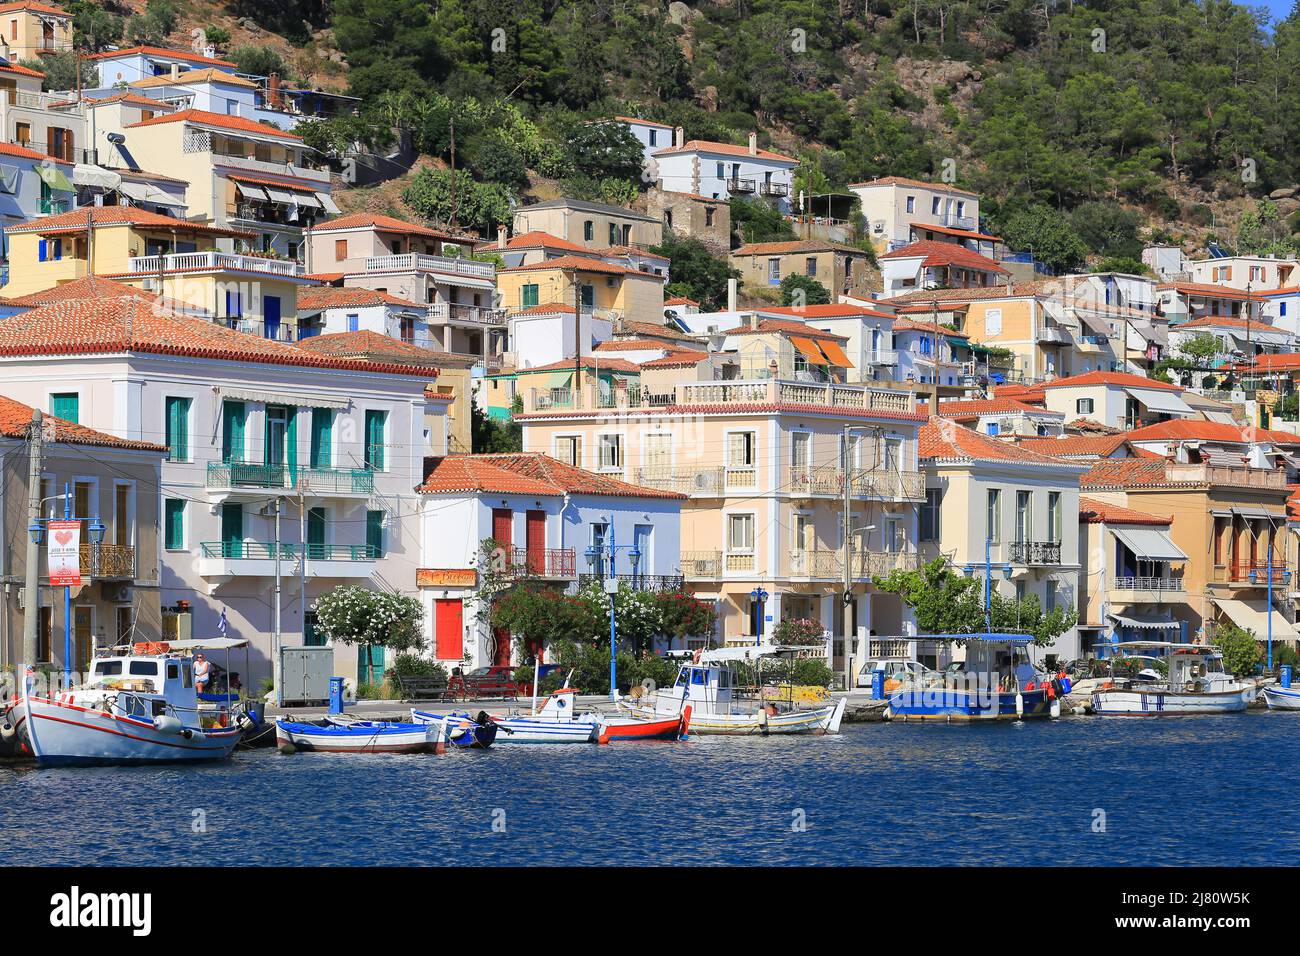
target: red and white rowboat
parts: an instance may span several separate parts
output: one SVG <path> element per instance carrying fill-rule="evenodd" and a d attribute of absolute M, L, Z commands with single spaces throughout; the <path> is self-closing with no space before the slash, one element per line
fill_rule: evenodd
<path fill-rule="evenodd" d="M 679 716 L 647 719 L 628 716 L 611 716 L 601 718 L 609 740 L 677 740 L 687 737 L 692 709 L 688 704 Z"/>

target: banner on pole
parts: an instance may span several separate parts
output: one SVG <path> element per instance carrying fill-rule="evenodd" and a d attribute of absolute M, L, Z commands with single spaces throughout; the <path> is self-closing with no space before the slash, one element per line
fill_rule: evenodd
<path fill-rule="evenodd" d="M 80 538 L 81 522 L 74 520 L 52 520 L 47 523 L 48 533 L 48 549 L 47 558 L 51 586 L 78 586 L 82 585 L 80 563 Z"/>

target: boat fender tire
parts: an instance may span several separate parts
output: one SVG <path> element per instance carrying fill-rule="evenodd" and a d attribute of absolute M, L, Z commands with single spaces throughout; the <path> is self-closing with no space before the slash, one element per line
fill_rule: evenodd
<path fill-rule="evenodd" d="M 188 740 L 193 739 L 194 733 L 190 728 L 185 728 L 180 731 L 180 736 L 184 739 Z"/>
<path fill-rule="evenodd" d="M 0 724 L 0 740 L 8 741 L 14 737 L 16 731 L 14 725 L 7 720 Z"/>
<path fill-rule="evenodd" d="M 1189 693 L 1193 693 L 1197 692 L 1198 688 L 1196 681 L 1188 681 L 1185 686 L 1185 690 Z"/>

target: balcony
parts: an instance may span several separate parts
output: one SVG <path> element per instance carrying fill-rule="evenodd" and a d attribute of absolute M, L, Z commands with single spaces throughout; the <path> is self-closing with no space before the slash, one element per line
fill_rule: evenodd
<path fill-rule="evenodd" d="M 756 184 L 754 179 L 733 177 L 725 180 L 729 193 L 753 194 L 756 190 Z"/>
<path fill-rule="evenodd" d="M 912 414 L 915 410 L 914 394 L 910 391 L 899 389 L 876 389 L 850 385 L 800 383 L 772 379 L 696 382 L 679 384 L 676 388 L 676 404 L 680 406 L 754 404 L 783 404 L 838 408 L 855 411 L 872 411 L 884 414 Z"/>
<path fill-rule="evenodd" d="M 1108 336 L 1092 334 L 1079 336 L 1076 340 L 1077 346 L 1081 352 L 1090 354 L 1099 352 L 1110 349 L 1110 340 Z"/>
<path fill-rule="evenodd" d="M 694 551 L 690 552 L 682 552 L 680 556 L 680 565 L 684 579 L 688 581 L 702 581 L 717 580 L 721 577 L 723 565 L 723 555 L 721 551 Z"/>
<path fill-rule="evenodd" d="M 1045 326 L 1038 329 L 1036 335 L 1036 339 L 1040 345 L 1064 345 L 1070 343 L 1070 337 L 1065 331 L 1059 328 Z"/>
<path fill-rule="evenodd" d="M 660 467 L 638 469 L 634 474 L 633 483 L 660 491 L 674 492 L 688 495 L 694 498 L 716 498 L 724 496 L 724 468 L 716 467 L 682 468 Z"/>
<path fill-rule="evenodd" d="M 1182 577 L 1122 576 L 1113 579 L 1111 583 L 1111 600 L 1120 603 L 1153 603 L 1178 602 L 1186 600 L 1186 592 Z"/>
<path fill-rule="evenodd" d="M 206 488 L 211 493 L 228 495 L 243 492 L 261 494 L 271 490 L 295 494 L 300 488 L 316 496 L 369 497 L 374 491 L 374 471 L 369 469 L 352 469 L 290 468 L 286 466 L 237 462 L 210 462 L 207 467 Z"/>
<path fill-rule="evenodd" d="M 955 214 L 946 213 L 941 216 L 942 224 L 948 227 L 970 231 L 975 231 L 978 225 L 977 221 L 972 217 L 955 215 Z"/>
<path fill-rule="evenodd" d="M 274 577 L 278 570 L 282 578 L 298 573 L 300 559 L 305 555 L 307 576 L 327 578 L 368 578 L 379 555 L 369 545 L 315 544 L 281 543 L 278 550 L 273 542 L 239 541 L 206 542 L 200 543 L 199 575 L 210 580 L 210 591 L 223 580 L 236 577 Z"/>
<path fill-rule="evenodd" d="M 1270 469 L 1211 465 L 1203 463 L 1189 464 L 1168 463 L 1166 467 L 1166 480 L 1172 484 L 1182 483 L 1265 489 L 1279 491 L 1286 490 L 1286 477 L 1283 472 Z M 1277 514 L 1278 520 L 1282 520 L 1283 515 Z"/>
<path fill-rule="evenodd" d="M 853 551 L 850 556 L 850 578 L 855 581 L 868 581 L 877 576 L 887 575 L 894 570 L 912 570 L 919 567 L 919 554 L 913 551 L 882 552 L 878 551 Z M 830 580 L 843 580 L 843 556 L 841 550 L 819 549 L 791 551 L 788 574 L 791 579 Z"/>
<path fill-rule="evenodd" d="M 400 272 L 423 271 L 435 272 L 455 276 L 461 276 L 495 282 L 496 268 L 494 263 L 456 257 L 437 256 L 425 254 L 408 253 L 404 254 L 368 257 L 365 262 L 365 272 Z"/>
<path fill-rule="evenodd" d="M 680 590 L 684 585 L 684 575 L 655 575 L 639 574 L 617 574 L 613 576 L 621 586 L 625 585 L 633 590 L 642 591 L 665 591 Z M 608 579 L 609 575 L 603 576 L 592 573 L 585 573 L 579 576 L 579 585 L 583 586 L 602 581 Z"/>
<path fill-rule="evenodd" d="M 314 166 L 305 151 L 292 162 L 259 158 L 227 153 L 211 149 L 211 135 L 199 131 L 189 131 L 186 135 L 183 145 L 183 152 L 212 152 L 214 164 L 225 168 L 257 173 L 267 173 L 284 177 L 305 180 L 318 184 L 321 191 L 328 192 L 330 188 L 330 172 L 328 168 Z"/>
<path fill-rule="evenodd" d="M 1052 542 L 1012 542 L 1009 546 L 1011 563 L 1029 566 L 1052 566 L 1061 564 L 1061 544 Z"/>
<path fill-rule="evenodd" d="M 505 326 L 508 314 L 506 310 L 498 309 L 489 309 L 476 306 L 441 302 L 432 304 L 429 308 L 427 314 L 430 321 L 442 322 L 453 321 L 489 326 Z"/>
<path fill-rule="evenodd" d="M 127 271 L 132 274 L 145 275 L 164 273 L 192 272 L 235 271 L 290 278 L 301 278 L 304 274 L 304 267 L 295 261 L 276 259 L 233 253 L 209 251 L 201 252 L 129 257 Z"/>
<path fill-rule="evenodd" d="M 1269 581 L 1270 571 L 1266 559 L 1257 561 L 1243 561 L 1215 567 L 1212 579 L 1213 583 L 1228 583 L 1251 587 L 1267 588 Z M 1275 591 L 1285 586 L 1284 574 L 1288 569 L 1279 559 L 1271 566 L 1272 581 Z"/>
<path fill-rule="evenodd" d="M 906 500 L 923 500 L 925 495 L 923 474 L 916 471 L 904 471 L 883 465 L 874 467 L 856 468 L 853 473 L 851 494 L 855 499 Z M 783 486 L 792 497 L 841 497 L 844 492 L 844 472 L 836 467 L 813 469 L 792 465 L 785 471 Z"/>
<path fill-rule="evenodd" d="M 218 325 L 247 334 L 270 340 L 288 343 L 294 341 L 295 336 L 293 326 L 286 323 L 274 323 L 269 325 L 260 321 L 246 320 L 235 318 L 223 317 L 215 320 Z"/>
<path fill-rule="evenodd" d="M 573 580 L 576 576 L 576 562 L 575 549 L 569 548 L 531 549 L 523 548 L 512 548 L 511 561 L 512 566 L 526 570 L 527 573 L 537 577 L 561 580 Z"/>
<path fill-rule="evenodd" d="M 759 193 L 764 196 L 779 198 L 790 196 L 790 188 L 788 184 L 777 182 L 765 181 L 759 185 Z"/>
<path fill-rule="evenodd" d="M 83 574 L 91 578 L 106 579 L 133 579 L 136 575 L 136 555 L 135 548 L 131 546 L 105 544 L 95 545 L 83 543 L 80 547 L 80 564 Z"/>
<path fill-rule="evenodd" d="M 888 367 L 897 366 L 899 361 L 899 351 L 895 349 L 878 349 L 865 352 L 863 358 L 863 364 L 873 366 L 886 366 Z"/>

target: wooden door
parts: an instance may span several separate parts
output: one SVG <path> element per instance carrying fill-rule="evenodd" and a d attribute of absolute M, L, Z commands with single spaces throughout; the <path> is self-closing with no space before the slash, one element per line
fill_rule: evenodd
<path fill-rule="evenodd" d="M 546 570 L 545 514 L 542 510 L 530 510 L 526 511 L 526 547 L 527 563 L 529 571 L 535 574 L 543 574 Z"/>
<path fill-rule="evenodd" d="M 512 536 L 513 514 L 512 509 L 494 508 L 492 512 L 492 538 L 508 551 L 512 546 Z"/>
<path fill-rule="evenodd" d="M 461 599 L 435 599 L 435 635 L 436 657 L 441 660 L 461 660 L 463 656 L 463 604 Z"/>

